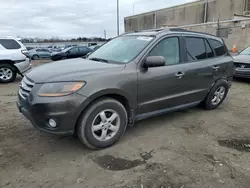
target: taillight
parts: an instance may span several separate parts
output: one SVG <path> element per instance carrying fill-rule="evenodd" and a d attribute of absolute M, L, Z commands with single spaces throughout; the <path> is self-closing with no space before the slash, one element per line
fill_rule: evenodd
<path fill-rule="evenodd" d="M 29 57 L 29 54 L 27 50 L 23 50 L 21 51 L 22 53 L 23 54 L 27 57 Z"/>

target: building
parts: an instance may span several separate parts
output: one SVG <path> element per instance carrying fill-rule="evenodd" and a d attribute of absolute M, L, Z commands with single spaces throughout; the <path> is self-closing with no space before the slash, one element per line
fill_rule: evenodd
<path fill-rule="evenodd" d="M 250 17 L 248 17 L 250 14 L 250 0 L 200 0 L 197 1 L 172 7 L 166 8 L 132 16 L 126 17 L 124 21 L 125 23 L 125 32 L 143 30 L 166 27 L 179 27 L 191 30 L 205 32 L 216 35 L 220 35 L 226 42 L 230 49 L 233 44 L 237 45 L 238 49 L 242 49 L 249 45 L 250 45 Z"/>

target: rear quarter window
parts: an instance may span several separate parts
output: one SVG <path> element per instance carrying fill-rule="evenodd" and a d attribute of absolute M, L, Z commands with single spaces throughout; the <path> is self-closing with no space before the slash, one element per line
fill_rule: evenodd
<path fill-rule="evenodd" d="M 208 39 L 209 42 L 211 46 L 214 50 L 216 54 L 216 56 L 222 56 L 227 54 L 227 51 L 225 46 L 220 42 L 216 40 L 212 39 Z"/>
<path fill-rule="evenodd" d="M 11 39 L 0 39 L 0 44 L 6 49 L 11 49 L 9 50 L 14 49 L 20 49 L 21 47 L 15 40 Z"/>

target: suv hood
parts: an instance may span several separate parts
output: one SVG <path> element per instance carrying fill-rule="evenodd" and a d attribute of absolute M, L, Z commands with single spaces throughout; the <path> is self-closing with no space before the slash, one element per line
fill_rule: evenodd
<path fill-rule="evenodd" d="M 36 83 L 56 82 L 67 81 L 84 81 L 84 76 L 106 72 L 117 71 L 123 70 L 125 67 L 125 65 L 111 64 L 100 62 L 88 60 L 87 59 L 77 58 L 78 59 L 64 60 L 46 64 L 35 68 L 27 74 L 27 77 L 34 81 Z"/>
<path fill-rule="evenodd" d="M 234 58 L 234 62 L 241 63 L 249 63 L 250 65 L 250 55 L 240 55 L 232 57 Z"/>

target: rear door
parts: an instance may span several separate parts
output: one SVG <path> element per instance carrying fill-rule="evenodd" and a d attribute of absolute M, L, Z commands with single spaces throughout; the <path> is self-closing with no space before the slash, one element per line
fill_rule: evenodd
<path fill-rule="evenodd" d="M 67 54 L 68 58 L 75 58 L 79 57 L 79 48 L 77 47 L 73 47 L 75 48 L 70 49 Z"/>
<path fill-rule="evenodd" d="M 188 102 L 201 101 L 205 98 L 210 88 L 213 84 L 217 78 L 217 70 L 218 62 L 215 53 L 212 49 L 210 44 L 208 42 L 207 38 L 197 36 L 188 35 L 184 36 L 185 40 L 186 51 L 185 74 L 185 82 L 188 83 L 183 86 L 187 92 L 186 98 Z"/>
<path fill-rule="evenodd" d="M 213 39 L 208 39 L 208 41 L 214 52 L 217 58 L 216 57 L 215 65 L 213 65 L 214 72 L 215 78 L 216 80 L 221 79 L 228 79 L 230 76 L 232 79 L 233 75 L 233 58 L 230 56 L 228 51 L 223 41 L 221 39 L 221 41 Z"/>
<path fill-rule="evenodd" d="M 83 46 L 84 47 L 79 47 L 79 57 L 81 57 L 87 55 L 90 51 L 88 48 Z"/>

